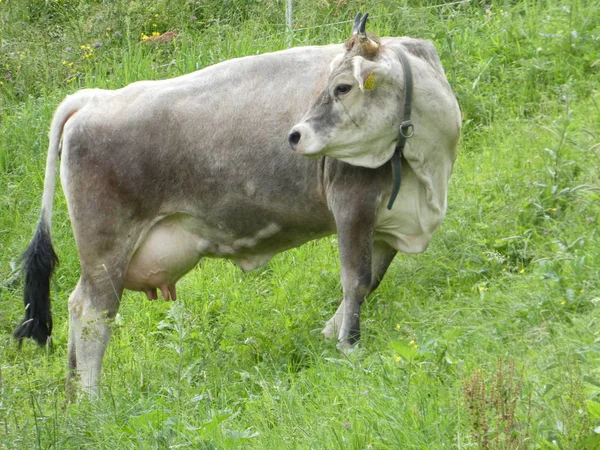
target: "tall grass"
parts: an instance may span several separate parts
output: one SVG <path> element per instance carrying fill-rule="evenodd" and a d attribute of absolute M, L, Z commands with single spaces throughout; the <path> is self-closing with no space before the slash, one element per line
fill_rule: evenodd
<path fill-rule="evenodd" d="M 597 0 L 474 2 L 447 7 L 435 2 L 295 2 L 293 45 L 312 45 L 343 41 L 349 33 L 349 24 L 326 25 L 350 19 L 359 10 L 371 12 L 370 29 L 381 35 L 409 35 L 434 40 L 464 114 L 463 137 L 449 195 L 449 214 L 426 254 L 397 257 L 381 287 L 364 307 L 364 339 L 358 352 L 346 358 L 321 339 L 319 330 L 336 308 L 341 295 L 335 238 L 318 241 L 278 256 L 264 269 L 244 275 L 224 260 L 207 261 L 180 282 L 181 300 L 175 303 L 146 302 L 140 294 L 125 294 L 104 364 L 102 399 L 66 405 L 64 390 L 67 331 L 66 300 L 78 277 L 77 255 L 62 195 L 58 194 L 52 236 L 62 262 L 52 288 L 55 322 L 54 353 L 47 353 L 26 342 L 19 351 L 9 334 L 22 316 L 17 262 L 31 235 L 39 213 L 48 128 L 53 109 L 66 94 L 82 87 L 117 88 L 136 80 L 172 77 L 230 58 L 286 48 L 285 2 L 234 0 L 228 2 L 4 0 L 0 3 L 0 390 L 0 448 L 420 448 L 509 448 L 600 449 L 599 266 L 600 156 L 600 4 Z M 146 45 L 141 37 L 173 30 L 179 35 L 169 43 Z"/>

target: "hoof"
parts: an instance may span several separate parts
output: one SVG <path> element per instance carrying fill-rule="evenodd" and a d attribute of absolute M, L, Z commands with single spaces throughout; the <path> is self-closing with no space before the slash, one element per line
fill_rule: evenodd
<path fill-rule="evenodd" d="M 350 355 L 356 353 L 359 349 L 359 343 L 353 344 L 351 344 L 347 341 L 341 341 L 336 345 L 337 349 L 346 355 Z"/>
<path fill-rule="evenodd" d="M 321 332 L 326 339 L 332 339 L 336 338 L 337 332 L 334 321 L 330 320 L 331 321 L 328 321 L 325 327 Z"/>

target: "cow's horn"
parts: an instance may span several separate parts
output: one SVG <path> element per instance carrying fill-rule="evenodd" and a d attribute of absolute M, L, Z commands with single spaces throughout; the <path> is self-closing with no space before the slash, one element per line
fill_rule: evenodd
<path fill-rule="evenodd" d="M 366 23 L 369 14 L 367 11 L 364 16 L 360 20 L 358 30 L 360 39 L 361 38 L 366 37 L 366 31 L 365 33 Z"/>
<path fill-rule="evenodd" d="M 368 16 L 368 11 L 362 18 L 358 26 L 358 32 L 357 36 L 359 40 L 360 45 L 364 52 L 368 54 L 376 53 L 379 48 L 379 44 L 375 41 L 369 38 L 366 32 L 366 23 Z"/>
<path fill-rule="evenodd" d="M 360 27 L 361 18 L 362 14 L 359 12 L 358 12 L 354 20 L 353 30 L 352 31 L 352 35 L 356 35 L 359 33 Z"/>

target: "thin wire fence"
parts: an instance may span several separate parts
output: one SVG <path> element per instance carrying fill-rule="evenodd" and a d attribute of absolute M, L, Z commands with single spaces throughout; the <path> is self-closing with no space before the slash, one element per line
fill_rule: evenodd
<path fill-rule="evenodd" d="M 293 0 L 286 0 L 286 22 L 287 30 L 282 32 L 272 34 L 265 36 L 268 38 L 275 37 L 288 34 L 287 43 L 289 48 L 291 45 L 291 39 L 295 32 L 324 28 L 344 24 L 353 23 L 354 19 L 347 20 L 331 23 L 322 24 L 313 26 L 297 28 L 293 28 Z M 475 0 L 459 0 L 453 2 L 436 5 L 416 7 L 412 8 L 406 7 L 402 7 L 397 11 L 390 13 L 370 16 L 371 19 L 374 19 L 399 15 L 408 9 L 415 9 L 424 10 L 433 9 L 456 6 L 471 3 Z"/>

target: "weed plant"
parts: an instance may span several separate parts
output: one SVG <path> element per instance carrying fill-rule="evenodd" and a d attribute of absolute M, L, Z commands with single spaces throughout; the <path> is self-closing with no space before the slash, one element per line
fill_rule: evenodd
<path fill-rule="evenodd" d="M 473 1 L 444 6 L 439 1 L 294 1 L 294 33 L 285 31 L 285 2 L 272 0 L 189 1 L 185 0 L 0 0 L 0 449 L 230 448 L 397 449 L 491 448 L 600 449 L 600 170 L 600 3 L 596 0 L 549 0 Z M 296 46 L 342 42 L 351 30 L 347 21 L 359 10 L 371 12 L 370 29 L 380 35 L 409 35 L 434 41 L 462 109 L 464 120 L 460 152 L 451 183 L 448 216 L 424 255 L 398 255 L 377 293 L 364 305 L 364 337 L 359 351 L 346 357 L 321 338 L 319 330 L 334 311 L 341 294 L 335 236 L 277 256 L 267 267 L 245 275 L 225 260 L 207 260 L 179 283 L 180 299 L 174 303 L 149 302 L 139 293 L 125 294 L 105 359 L 101 400 L 66 404 L 64 389 L 67 339 L 67 299 L 78 278 L 77 254 L 62 194 L 57 193 L 52 237 L 62 263 L 53 282 L 54 349 L 51 353 L 26 341 L 20 351 L 10 334 L 22 316 L 21 282 L 16 265 L 36 226 L 41 199 L 48 129 L 53 110 L 65 95 L 84 87 L 118 88 L 136 80 L 175 77 L 227 59 Z M 171 31 L 177 33 L 165 42 L 155 37 Z"/>

